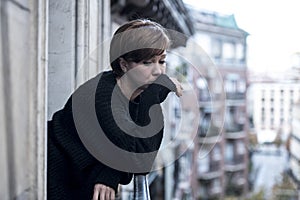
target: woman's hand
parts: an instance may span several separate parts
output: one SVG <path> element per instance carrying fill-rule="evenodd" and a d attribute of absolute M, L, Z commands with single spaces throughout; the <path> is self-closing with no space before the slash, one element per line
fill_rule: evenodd
<path fill-rule="evenodd" d="M 111 188 L 105 185 L 101 184 L 95 184 L 94 189 L 93 199 L 91 200 L 115 200 L 115 193 L 114 189 Z"/>
<path fill-rule="evenodd" d="M 182 96 L 183 92 L 183 88 L 181 84 L 176 78 L 170 77 L 169 77 L 171 81 L 175 84 L 176 88 L 176 94 L 178 97 Z"/>

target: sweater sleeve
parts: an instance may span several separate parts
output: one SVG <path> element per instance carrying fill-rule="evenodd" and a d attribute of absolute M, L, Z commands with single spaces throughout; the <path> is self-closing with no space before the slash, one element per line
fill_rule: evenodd
<path fill-rule="evenodd" d="M 108 167 L 102 166 L 98 164 L 98 165 L 95 166 L 95 169 L 94 169 L 97 174 L 94 179 L 94 181 L 93 185 L 98 184 L 103 184 L 112 188 L 116 191 L 117 191 L 118 185 L 119 183 L 123 184 L 127 184 L 131 181 L 132 177 L 132 174 L 128 173 L 121 172 L 114 169 Z"/>
<path fill-rule="evenodd" d="M 151 137 L 144 138 L 140 126 L 145 126 L 150 122 L 149 111 L 154 104 L 159 104 L 165 100 L 170 91 L 177 90 L 175 85 L 166 75 L 162 75 L 143 92 L 138 97 L 139 101 L 133 102 L 123 99 L 121 94 L 114 103 L 111 96 L 112 89 L 109 89 L 110 85 L 104 82 L 98 85 L 96 96 L 96 111 L 98 120 L 101 127 L 106 135 L 114 144 L 123 149 L 130 152 L 143 153 L 155 151 L 159 148 L 162 138 L 161 131 L 159 131 Z M 161 108 L 159 106 L 156 113 L 154 113 L 158 120 L 157 121 L 163 126 L 163 120 Z M 144 146 L 144 148 L 138 148 L 138 146 Z M 143 142 L 143 145 L 138 144 Z"/>
<path fill-rule="evenodd" d="M 119 90 L 116 84 L 112 84 L 109 78 L 103 79 L 98 85 L 96 93 L 95 102 L 96 113 L 98 121 L 105 135 L 114 145 L 126 151 L 136 153 L 148 153 L 157 151 L 159 148 L 162 140 L 163 132 L 163 117 L 160 105 L 156 105 L 155 115 L 156 115 L 155 119 L 160 125 L 152 124 L 154 127 L 158 127 L 155 132 L 150 130 L 151 135 L 147 136 L 143 130 L 149 121 L 149 111 L 154 104 L 159 104 L 164 101 L 170 91 L 174 91 L 176 88 L 172 81 L 165 75 L 161 75 L 156 81 L 156 82 L 152 84 L 138 97 L 139 101 L 133 102 L 129 101 Z M 150 169 L 155 157 L 153 154 L 148 158 L 147 165 Z M 139 166 L 143 165 L 140 160 L 133 158 L 129 158 Z M 114 89 L 117 89 L 116 95 Z M 149 169 L 145 169 L 146 172 Z"/>
<path fill-rule="evenodd" d="M 52 121 L 48 122 L 48 133 L 51 140 L 60 148 L 64 155 L 55 155 L 58 156 L 64 156 L 66 161 L 70 163 L 70 167 L 68 170 L 74 175 L 73 179 L 76 180 L 83 175 L 80 174 L 88 174 L 88 175 L 93 183 L 93 185 L 99 183 L 103 184 L 112 188 L 116 191 L 119 183 L 124 184 L 128 184 L 132 178 L 132 174 L 125 172 L 118 171 L 107 166 L 102 163 L 93 157 L 87 150 L 82 143 L 74 127 L 72 120 L 68 114 L 68 103 L 64 110 L 57 112 L 54 116 Z M 55 172 L 53 171 L 48 174 L 60 174 L 65 172 Z M 51 162 L 56 162 L 56 166 L 61 165 L 59 161 L 54 160 Z M 54 163 L 51 165 L 55 165 Z"/>
<path fill-rule="evenodd" d="M 171 81 L 167 75 L 163 74 L 158 77 L 156 81 L 149 86 L 146 90 L 142 92 L 138 99 L 138 100 L 135 101 L 138 112 L 134 113 L 138 115 L 131 117 L 136 120 L 135 121 L 136 123 L 141 125 L 144 126 L 150 123 L 150 118 L 149 113 L 150 109 L 153 105 L 162 103 L 167 97 L 168 93 L 172 91 L 176 91 L 176 87 L 174 83 Z M 155 114 L 160 114 L 159 112 Z"/>

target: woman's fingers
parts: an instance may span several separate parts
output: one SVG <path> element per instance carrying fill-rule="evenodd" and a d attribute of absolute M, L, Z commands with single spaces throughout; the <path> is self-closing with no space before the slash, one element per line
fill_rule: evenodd
<path fill-rule="evenodd" d="M 99 195 L 100 191 L 100 187 L 99 189 L 100 185 L 98 184 L 97 183 L 94 187 L 94 189 L 93 200 L 98 200 Z"/>
<path fill-rule="evenodd" d="M 181 84 L 176 78 L 170 77 L 170 80 L 175 84 L 176 88 L 176 94 L 178 97 L 182 96 L 183 92 L 183 88 Z"/>
<path fill-rule="evenodd" d="M 96 184 L 94 187 L 94 189 L 93 200 L 115 200 L 115 193 L 114 189 L 111 188 L 102 184 Z"/>
<path fill-rule="evenodd" d="M 106 186 L 102 185 L 101 184 L 100 191 L 100 200 L 106 200 L 105 198 L 106 196 L 106 191 L 107 193 L 106 188 Z"/>
<path fill-rule="evenodd" d="M 111 191 L 111 200 L 115 200 L 115 192 L 112 188 Z"/>

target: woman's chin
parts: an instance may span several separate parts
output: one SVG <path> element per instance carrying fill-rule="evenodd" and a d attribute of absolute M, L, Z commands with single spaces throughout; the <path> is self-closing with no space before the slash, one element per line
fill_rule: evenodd
<path fill-rule="evenodd" d="M 139 89 L 144 90 L 148 88 L 150 84 L 146 84 L 140 87 L 139 88 Z"/>

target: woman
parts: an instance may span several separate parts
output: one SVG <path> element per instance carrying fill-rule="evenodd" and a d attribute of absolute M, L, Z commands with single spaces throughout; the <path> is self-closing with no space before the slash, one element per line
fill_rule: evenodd
<path fill-rule="evenodd" d="M 178 97 L 182 95 L 182 89 L 178 81 L 165 75 L 165 68 L 166 50 L 171 43 L 164 28 L 160 25 L 149 20 L 134 20 L 123 25 L 115 33 L 110 44 L 110 59 L 112 70 L 104 72 L 84 84 L 74 92 L 62 110 L 56 112 L 48 123 L 48 184 L 47 189 L 48 199 L 78 199 L 109 200 L 114 199 L 118 184 L 127 184 L 131 181 L 133 173 L 147 174 L 150 170 L 162 140 L 163 132 L 163 121 L 161 109 L 158 105 L 165 100 L 170 91 L 174 91 Z M 96 129 L 89 118 L 92 114 L 85 107 L 91 99 L 93 101 L 92 106 L 95 110 L 97 121 L 101 128 L 105 136 L 100 138 L 91 134 Z M 124 151 L 128 157 L 117 154 L 111 157 L 106 155 L 112 149 L 106 149 L 106 138 L 119 149 Z M 92 146 L 103 148 L 98 154 L 92 151 L 87 140 L 94 142 Z M 95 90 L 91 89 L 90 85 L 96 85 Z M 151 155 L 139 157 L 139 154 L 147 155 Z"/>

